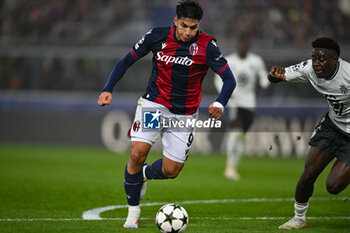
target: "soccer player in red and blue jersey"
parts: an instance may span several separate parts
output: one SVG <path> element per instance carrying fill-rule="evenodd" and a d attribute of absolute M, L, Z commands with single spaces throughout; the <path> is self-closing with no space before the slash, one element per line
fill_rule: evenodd
<path fill-rule="evenodd" d="M 187 117 L 196 120 L 198 116 L 198 110 L 202 93 L 201 85 L 209 67 L 223 79 L 223 86 L 218 97 L 209 107 L 209 115 L 217 120 L 222 116 L 224 108 L 230 97 L 236 85 L 234 77 L 226 61 L 223 57 L 216 43 L 216 39 L 199 30 L 200 21 L 203 15 L 202 9 L 195 1 L 185 0 L 179 3 L 176 8 L 176 14 L 173 27 L 155 28 L 145 34 L 143 38 L 134 45 L 127 55 L 117 62 L 98 100 L 99 106 L 108 106 L 111 102 L 113 88 L 132 64 L 150 52 L 153 52 L 153 60 L 152 73 L 145 93 L 139 100 L 133 125 L 130 130 L 131 144 L 131 155 L 125 170 L 125 179 L 124 186 L 129 207 L 128 216 L 124 224 L 124 228 L 137 228 L 141 212 L 139 204 L 145 193 L 146 181 L 150 179 L 161 179 L 176 178 L 183 167 L 195 134 L 195 127 L 188 127 L 179 131 L 172 127 L 166 128 L 161 127 L 153 130 L 142 130 L 140 126 L 143 118 L 142 109 L 157 109 L 153 116 L 152 120 L 156 119 L 161 115 L 165 117 L 173 115 Z M 145 164 L 147 156 L 153 144 L 161 134 L 163 145 L 163 158 L 156 161 L 150 165 Z"/>

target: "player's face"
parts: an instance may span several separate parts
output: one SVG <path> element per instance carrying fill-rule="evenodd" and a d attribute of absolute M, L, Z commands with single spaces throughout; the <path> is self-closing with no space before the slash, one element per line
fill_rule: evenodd
<path fill-rule="evenodd" d="M 331 77 L 334 73 L 337 67 L 338 56 L 334 55 L 335 54 L 327 49 L 317 48 L 315 48 L 312 52 L 312 67 L 318 78 L 327 78 Z"/>
<path fill-rule="evenodd" d="M 199 20 L 187 18 L 181 18 L 179 20 L 176 16 L 174 19 L 174 23 L 176 27 L 176 36 L 178 40 L 185 42 L 187 42 L 193 39 L 197 34 L 199 30 Z"/>
<path fill-rule="evenodd" d="M 239 40 L 237 45 L 238 53 L 241 58 L 245 58 L 248 52 L 249 48 L 249 43 L 247 41 L 243 40 Z"/>

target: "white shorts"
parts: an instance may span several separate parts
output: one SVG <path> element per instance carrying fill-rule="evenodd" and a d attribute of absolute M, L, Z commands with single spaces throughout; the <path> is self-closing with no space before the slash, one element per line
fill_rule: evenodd
<path fill-rule="evenodd" d="M 198 117 L 198 111 L 192 115 L 176 115 L 170 112 L 169 109 L 162 105 L 148 100 L 141 97 L 138 102 L 138 103 L 133 124 L 130 130 L 131 141 L 136 141 L 145 142 L 151 145 L 153 145 L 158 137 L 162 135 L 163 153 L 164 156 L 176 162 L 183 163 L 186 161 L 187 157 L 195 135 L 196 127 L 195 125 L 184 125 L 173 123 L 174 122 L 185 122 L 194 120 L 196 121 Z"/>

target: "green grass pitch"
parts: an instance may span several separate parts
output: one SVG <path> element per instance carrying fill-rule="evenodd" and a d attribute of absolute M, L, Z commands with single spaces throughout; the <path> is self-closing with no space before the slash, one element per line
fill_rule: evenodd
<path fill-rule="evenodd" d="M 234 182 L 225 179 L 222 174 L 225 163 L 225 157 L 218 154 L 207 156 L 191 154 L 178 178 L 173 180 L 149 181 L 146 197 L 141 203 L 150 205 L 142 207 L 142 216 L 139 229 L 123 229 L 122 225 L 127 212 L 127 208 L 116 208 L 99 213 L 102 220 L 85 220 L 81 217 L 85 211 L 99 207 L 127 205 L 123 187 L 123 176 L 125 165 L 128 159 L 128 153 L 118 154 L 102 149 L 90 148 L 34 146 L 26 145 L 0 145 L 0 232 L 138 232 L 158 232 L 154 222 L 155 215 L 162 203 L 176 202 L 184 206 L 190 217 L 190 222 L 186 232 L 286 232 L 278 229 L 278 226 L 293 216 L 293 199 L 295 187 L 304 165 L 304 159 L 290 158 L 268 158 L 244 157 L 239 170 L 242 177 L 240 181 Z M 330 167 L 329 165 L 316 182 L 313 198 L 308 211 L 308 225 L 306 229 L 287 232 L 350 232 L 350 187 L 337 196 L 327 194 L 325 183 Z M 152 153 L 147 160 L 150 163 L 159 157 Z"/>

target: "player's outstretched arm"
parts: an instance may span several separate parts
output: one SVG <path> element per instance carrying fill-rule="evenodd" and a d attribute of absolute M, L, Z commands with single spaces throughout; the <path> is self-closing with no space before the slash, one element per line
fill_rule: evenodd
<path fill-rule="evenodd" d="M 102 92 L 99 97 L 98 101 L 98 105 L 101 106 L 109 106 L 110 102 L 111 104 L 112 97 L 112 93 L 108 92 Z"/>
<path fill-rule="evenodd" d="M 268 75 L 268 80 L 273 83 L 279 82 L 281 81 L 285 81 L 286 78 L 285 73 L 285 69 L 282 67 L 276 66 L 272 66 L 269 74 Z"/>

